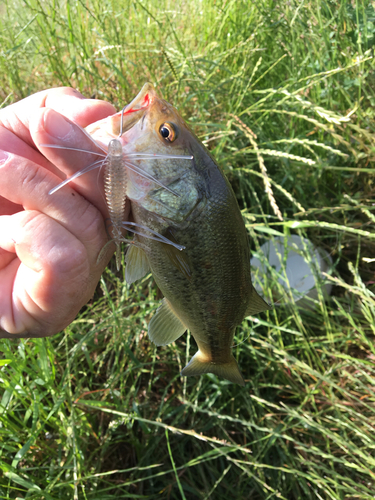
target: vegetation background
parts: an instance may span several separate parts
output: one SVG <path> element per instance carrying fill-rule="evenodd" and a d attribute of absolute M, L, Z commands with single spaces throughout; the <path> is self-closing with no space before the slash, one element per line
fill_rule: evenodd
<path fill-rule="evenodd" d="M 285 292 L 277 308 L 244 321 L 237 333 L 234 352 L 246 380 L 245 389 L 210 375 L 182 379 L 178 373 L 196 349 L 188 334 L 172 345 L 157 349 L 147 338 L 147 324 L 161 297 L 150 278 L 130 287 L 124 283 L 124 270 L 117 274 L 110 266 L 102 278 L 94 299 L 67 330 L 47 340 L 0 341 L 0 498 L 5 499 L 216 499 L 373 499 L 375 495 L 375 209 L 374 78 L 375 2 L 360 0 L 188 0 L 62 0 L 3 0 L 0 6 L 0 98 L 4 106 L 49 86 L 71 85 L 86 95 L 105 99 L 122 109 L 148 80 L 175 105 L 224 168 L 234 188 L 248 228 L 253 252 L 264 260 L 258 249 L 262 243 L 277 236 L 303 235 L 330 253 L 333 263 L 329 273 L 319 280 L 318 298 L 310 303 L 312 310 L 294 303 L 290 290 Z M 272 302 L 279 286 L 276 273 L 261 277 L 266 298 Z M 321 289 L 326 282 L 333 284 L 332 297 L 325 301 Z"/>

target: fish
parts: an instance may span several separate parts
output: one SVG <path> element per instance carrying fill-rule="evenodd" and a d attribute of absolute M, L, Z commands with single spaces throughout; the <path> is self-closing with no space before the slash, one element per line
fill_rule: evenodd
<path fill-rule="evenodd" d="M 164 159 L 150 160 L 145 156 L 134 157 L 134 163 L 169 189 L 154 184 L 133 171 L 128 173 L 127 192 L 134 221 L 152 230 L 184 248 L 180 250 L 175 246 L 137 234 L 125 257 L 126 266 L 125 277 L 129 284 L 151 272 L 164 297 L 160 306 L 149 322 L 148 333 L 150 340 L 159 347 L 175 341 L 189 329 L 199 349 L 182 371 L 182 376 L 194 376 L 211 373 L 244 387 L 244 379 L 231 350 L 236 327 L 248 316 L 271 308 L 258 294 L 251 283 L 250 260 L 250 243 L 243 219 L 232 187 L 210 153 L 190 129 L 174 107 L 159 96 L 153 86 L 147 82 L 133 101 L 122 112 L 89 126 L 87 131 L 99 142 L 118 135 L 122 129 L 124 154 L 154 154 L 165 155 Z M 192 161 L 182 162 L 167 155 L 192 156 Z"/>
<path fill-rule="evenodd" d="M 132 158 L 132 168 L 126 172 L 126 196 L 130 200 L 133 222 L 121 223 L 124 230 L 136 225 L 138 229 L 125 256 L 125 279 L 130 284 L 151 272 L 164 297 L 148 326 L 148 336 L 158 347 L 177 341 L 188 329 L 196 342 L 198 350 L 181 372 L 181 376 L 198 376 L 211 373 L 242 386 L 246 384 L 231 350 L 236 328 L 248 316 L 271 308 L 258 294 L 251 283 L 250 260 L 250 242 L 234 192 L 222 169 L 172 105 L 160 97 L 152 85 L 147 82 L 134 100 L 119 113 L 90 125 L 85 130 L 104 148 L 114 137 L 121 141 L 124 157 Z M 190 162 L 181 160 L 190 157 Z"/>

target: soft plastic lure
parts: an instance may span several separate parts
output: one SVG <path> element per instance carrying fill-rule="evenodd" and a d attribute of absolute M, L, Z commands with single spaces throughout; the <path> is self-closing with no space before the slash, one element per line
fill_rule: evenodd
<path fill-rule="evenodd" d="M 119 270 L 121 265 L 121 242 L 124 240 L 122 232 L 122 223 L 124 219 L 126 200 L 126 190 L 127 176 L 121 142 L 117 139 L 112 139 L 108 145 L 108 154 L 105 162 L 104 173 L 104 188 L 107 205 L 112 225 L 112 234 L 113 240 L 116 245 L 116 262 L 117 270 Z"/>

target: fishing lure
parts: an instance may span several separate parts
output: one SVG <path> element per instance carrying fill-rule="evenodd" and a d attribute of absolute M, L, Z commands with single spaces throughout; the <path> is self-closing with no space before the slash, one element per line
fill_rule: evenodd
<path fill-rule="evenodd" d="M 108 209 L 112 226 L 112 234 L 113 240 L 116 245 L 116 262 L 117 270 L 119 270 L 121 265 L 121 241 L 123 241 L 122 224 L 124 217 L 126 202 L 126 190 L 127 174 L 124 165 L 124 157 L 121 142 L 117 139 L 112 139 L 108 145 L 108 155 L 105 163 L 104 178 L 104 190 Z"/>

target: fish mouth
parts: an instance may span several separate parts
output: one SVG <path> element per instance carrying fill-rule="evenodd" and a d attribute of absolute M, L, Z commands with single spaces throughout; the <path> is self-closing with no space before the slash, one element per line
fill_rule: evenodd
<path fill-rule="evenodd" d="M 115 115 L 118 119 L 113 124 L 113 132 L 117 134 L 120 137 L 132 128 L 133 128 L 135 124 L 145 116 L 146 111 L 158 97 L 152 84 L 146 83 L 142 88 L 138 95 L 120 112 Z"/>
<path fill-rule="evenodd" d="M 152 103 L 154 99 L 158 97 L 154 88 L 152 84 L 148 83 L 145 83 L 138 95 L 124 108 L 124 115 L 134 112 L 138 110 L 146 108 Z"/>
<path fill-rule="evenodd" d="M 126 106 L 119 112 L 113 115 L 88 125 L 85 130 L 90 135 L 101 145 L 106 147 L 111 139 L 115 138 L 120 139 L 123 146 L 130 142 L 130 138 L 126 136 L 126 132 L 129 132 L 140 120 L 144 118 L 147 111 L 149 111 L 151 105 L 159 98 L 152 84 L 146 83 L 136 97 Z"/>

